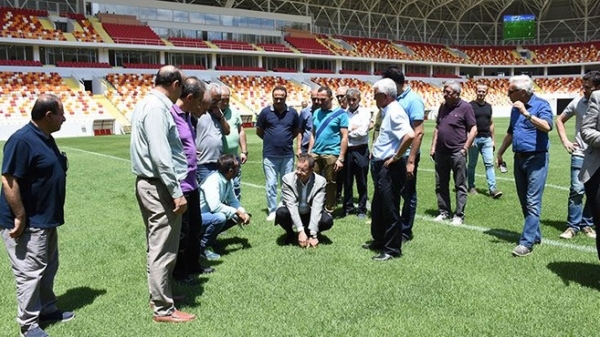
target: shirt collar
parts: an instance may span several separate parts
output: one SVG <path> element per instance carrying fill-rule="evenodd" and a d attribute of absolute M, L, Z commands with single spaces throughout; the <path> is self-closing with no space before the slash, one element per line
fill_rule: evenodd
<path fill-rule="evenodd" d="M 309 178 L 309 179 L 306 184 L 301 181 L 296 174 L 296 179 L 299 184 L 303 187 L 307 187 L 308 186 L 314 181 L 314 177 L 315 173 L 313 172 Z"/>
<path fill-rule="evenodd" d="M 169 108 L 173 105 L 173 103 L 166 95 L 159 91 L 155 89 L 152 89 L 149 94 L 152 95 L 153 95 L 160 99 L 165 106 Z"/>
<path fill-rule="evenodd" d="M 411 89 L 408 85 L 405 90 L 400 94 L 397 97 L 398 100 L 401 99 L 405 98 L 407 95 L 411 90 Z"/>

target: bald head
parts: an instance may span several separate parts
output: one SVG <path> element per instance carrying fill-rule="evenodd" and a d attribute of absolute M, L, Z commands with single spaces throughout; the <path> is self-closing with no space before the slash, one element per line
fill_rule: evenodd
<path fill-rule="evenodd" d="M 178 68 L 171 65 L 166 65 L 160 68 L 155 78 L 155 88 L 164 93 L 174 104 L 181 95 L 183 82 L 185 78 L 181 71 Z"/>
<path fill-rule="evenodd" d="M 58 131 L 66 120 L 64 116 L 64 109 L 61 101 L 58 96 L 51 94 L 43 94 L 38 97 L 32 109 L 31 115 L 32 121 L 44 134 L 49 135 L 54 132 Z"/>

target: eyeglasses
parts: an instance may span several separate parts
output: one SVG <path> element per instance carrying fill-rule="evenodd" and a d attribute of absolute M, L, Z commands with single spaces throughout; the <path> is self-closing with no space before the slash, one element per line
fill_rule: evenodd
<path fill-rule="evenodd" d="M 341 100 L 345 98 L 345 95 L 338 95 L 335 97 L 339 100 Z"/>
<path fill-rule="evenodd" d="M 513 94 L 515 92 L 521 90 L 519 89 L 509 89 L 507 93 L 509 95 Z"/>

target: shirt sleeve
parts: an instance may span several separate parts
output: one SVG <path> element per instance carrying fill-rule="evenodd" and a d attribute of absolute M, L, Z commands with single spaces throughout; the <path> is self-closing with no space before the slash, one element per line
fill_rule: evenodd
<path fill-rule="evenodd" d="M 541 101 L 538 110 L 535 114 L 538 118 L 545 120 L 548 124 L 551 131 L 553 128 L 553 116 L 551 108 L 548 102 L 544 101 Z"/>
<path fill-rule="evenodd" d="M 19 178 L 23 178 L 27 175 L 27 171 L 30 166 L 30 161 L 29 161 L 31 150 L 30 146 L 24 141 L 20 139 L 9 139 L 5 144 L 3 152 L 2 174 L 8 174 Z"/>
<path fill-rule="evenodd" d="M 349 122 L 348 123 L 348 118 L 346 113 L 342 113 L 339 118 L 339 124 L 340 128 L 346 128 L 347 130 L 348 126 Z"/>
<path fill-rule="evenodd" d="M 423 121 L 424 119 L 425 106 L 423 101 L 420 97 L 419 99 L 413 99 L 409 105 L 410 116 L 411 120 L 416 121 Z"/>
<path fill-rule="evenodd" d="M 257 128 L 265 129 L 265 110 L 262 110 L 259 114 L 257 118 L 256 125 Z"/>
<path fill-rule="evenodd" d="M 566 106 L 562 113 L 564 115 L 569 118 L 575 115 L 576 111 L 576 106 L 579 101 L 580 98 L 575 98 Z"/>
<path fill-rule="evenodd" d="M 173 198 L 177 198 L 183 195 L 179 182 L 174 171 L 174 165 L 172 157 L 171 148 L 168 140 L 169 126 L 168 118 L 172 118 L 169 112 L 165 113 L 162 109 L 156 108 L 147 114 L 143 121 L 144 129 L 146 130 L 148 146 L 148 152 L 152 163 L 160 178 L 167 188 L 170 194 Z"/>

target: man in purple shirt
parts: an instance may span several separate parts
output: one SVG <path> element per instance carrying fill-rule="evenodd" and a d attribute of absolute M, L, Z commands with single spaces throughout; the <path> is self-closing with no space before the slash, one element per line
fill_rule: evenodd
<path fill-rule="evenodd" d="M 442 221 L 450 218 L 450 196 L 449 192 L 450 172 L 453 171 L 456 194 L 456 208 L 451 225 L 461 225 L 464 221 L 464 213 L 467 197 L 467 178 L 466 155 L 474 140 L 477 130 L 476 122 L 473 110 L 470 104 L 460 98 L 461 90 L 461 85 L 452 79 L 444 83 L 443 94 L 445 102 L 440 106 L 433 135 L 432 145 L 430 154 L 435 162 L 436 184 L 436 191 L 439 213 L 434 221 Z"/>
<path fill-rule="evenodd" d="M 196 132 L 191 120 L 193 115 L 196 119 L 205 113 L 211 101 L 211 97 L 204 82 L 195 77 L 187 77 L 182 86 L 182 93 L 180 97 L 170 110 L 175 122 L 187 161 L 187 175 L 181 183 L 182 192 L 189 206 L 182 216 L 182 225 L 176 264 L 173 271 L 173 278 L 185 284 L 193 282 L 194 274 L 214 272 L 213 268 L 201 266 L 198 261 L 200 254 L 200 247 L 201 215 L 199 205 L 199 194 L 198 183 L 196 178 L 197 164 L 195 140 Z"/>

